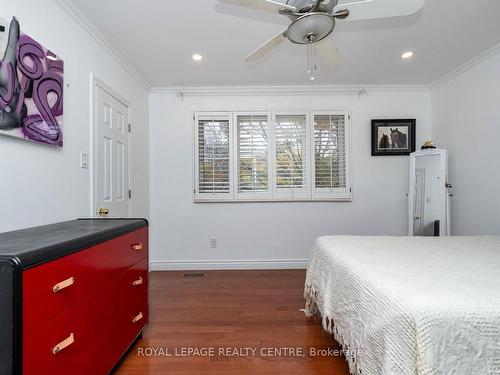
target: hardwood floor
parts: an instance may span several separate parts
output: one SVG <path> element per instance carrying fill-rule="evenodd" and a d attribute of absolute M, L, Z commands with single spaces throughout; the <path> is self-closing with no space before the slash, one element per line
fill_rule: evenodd
<path fill-rule="evenodd" d="M 267 271 L 204 271 L 205 277 L 183 277 L 184 272 L 154 272 L 150 274 L 150 324 L 115 371 L 113 375 L 178 374 L 325 374 L 349 375 L 347 364 L 342 356 L 328 356 L 310 357 L 310 348 L 340 350 L 338 345 L 331 336 L 324 332 L 319 322 L 306 318 L 300 310 L 304 306 L 303 291 L 305 270 L 289 270 Z M 192 350 L 212 347 L 214 356 L 182 356 L 182 351 Z M 282 349 L 282 356 L 269 356 L 271 350 L 280 348 L 301 348 L 304 354 L 283 356 L 288 349 Z M 224 356 L 218 351 L 228 347 L 234 356 Z M 149 356 L 155 349 L 158 356 Z"/>

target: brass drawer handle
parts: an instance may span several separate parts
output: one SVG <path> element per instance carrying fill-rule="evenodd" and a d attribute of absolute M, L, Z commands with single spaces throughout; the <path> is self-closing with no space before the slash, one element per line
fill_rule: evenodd
<path fill-rule="evenodd" d="M 142 250 L 143 248 L 143 243 L 141 242 L 135 244 L 133 244 L 132 247 L 133 250 Z"/>
<path fill-rule="evenodd" d="M 74 339 L 74 335 L 72 332 L 69 337 L 62 341 L 58 344 L 52 349 L 52 352 L 54 355 L 59 353 L 62 350 L 73 344 L 75 340 Z"/>
<path fill-rule="evenodd" d="M 137 316 L 133 318 L 132 323 L 136 323 L 142 319 L 143 317 L 143 315 L 141 311 Z"/>
<path fill-rule="evenodd" d="M 75 278 L 73 277 L 71 277 L 54 285 L 52 289 L 54 293 L 56 293 L 74 284 L 75 282 Z"/>
<path fill-rule="evenodd" d="M 142 277 L 138 277 L 140 278 L 132 282 L 133 287 L 134 286 L 137 286 L 143 284 L 143 280 Z"/>

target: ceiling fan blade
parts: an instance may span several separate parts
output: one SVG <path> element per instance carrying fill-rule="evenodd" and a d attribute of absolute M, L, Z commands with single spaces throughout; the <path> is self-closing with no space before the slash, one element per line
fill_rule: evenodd
<path fill-rule="evenodd" d="M 285 10 L 293 12 L 297 11 L 296 7 L 281 3 L 277 1 L 271 0 L 219 0 L 220 2 L 233 5 L 254 9 L 258 10 L 271 12 L 275 13 L 279 13 L 280 10 Z"/>
<path fill-rule="evenodd" d="M 349 21 L 372 19 L 410 15 L 419 11 L 425 5 L 425 0 L 362 0 L 338 4 L 334 9 L 334 13 L 338 11 L 346 9 L 349 10 L 349 16 L 344 20 Z"/>
<path fill-rule="evenodd" d="M 315 45 L 322 61 L 327 64 L 331 66 L 335 66 L 340 60 L 341 56 L 339 51 L 335 44 L 333 39 L 330 35 L 330 37 L 324 39 L 319 42 L 315 43 Z"/>
<path fill-rule="evenodd" d="M 285 40 L 285 35 L 286 30 L 284 30 L 278 34 L 274 37 L 259 47 L 243 59 L 247 62 L 251 62 L 255 61 L 259 59 L 268 53 L 274 48 L 280 44 Z"/>

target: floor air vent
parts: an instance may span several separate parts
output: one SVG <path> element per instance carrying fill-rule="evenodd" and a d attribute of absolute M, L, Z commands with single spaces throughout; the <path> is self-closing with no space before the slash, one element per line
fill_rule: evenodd
<path fill-rule="evenodd" d="M 203 277 L 206 275 L 203 273 L 185 273 L 184 272 L 183 277 Z"/>

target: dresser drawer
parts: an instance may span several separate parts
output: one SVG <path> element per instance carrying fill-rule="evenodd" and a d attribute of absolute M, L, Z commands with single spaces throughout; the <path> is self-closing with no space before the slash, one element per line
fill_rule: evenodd
<path fill-rule="evenodd" d="M 123 308 L 124 313 L 120 315 L 120 320 L 117 326 L 121 327 L 117 335 L 120 341 L 131 342 L 137 337 L 144 327 L 148 324 L 149 320 L 148 302 L 147 295 L 142 295 L 135 299 L 127 301 L 127 302 Z"/>
<path fill-rule="evenodd" d="M 74 306 L 91 293 L 101 287 L 117 275 L 147 256 L 147 227 L 139 230 L 56 260 L 28 270 L 23 273 L 23 336 L 28 336 L 45 325 L 68 309 Z"/>
<path fill-rule="evenodd" d="M 121 341 L 117 340 L 117 332 L 119 332 L 116 327 L 110 325 L 91 345 L 87 347 L 75 361 L 68 367 L 63 369 L 61 373 L 56 375 L 108 375 L 110 371 L 118 362 L 128 347 Z"/>
<path fill-rule="evenodd" d="M 143 259 L 125 271 L 121 277 L 119 288 L 121 295 L 121 303 L 125 306 L 131 301 L 148 295 L 148 258 Z"/>
<path fill-rule="evenodd" d="M 119 307 L 114 300 L 118 291 L 118 277 L 115 280 L 82 301 L 76 306 L 67 310 L 56 318 L 34 333 L 24 338 L 23 343 L 23 375 L 54 375 L 61 374 L 66 368 L 70 368 L 72 365 L 101 334 L 112 323 L 114 318 L 119 312 Z"/>
<path fill-rule="evenodd" d="M 133 323 L 127 319 L 120 319 L 106 328 L 92 345 L 88 346 L 75 361 L 59 375 L 107 375 L 125 353 L 147 323 L 147 312 L 140 321 Z M 140 307 L 144 307 L 144 301 L 141 305 L 137 305 L 134 310 L 141 310 Z"/>

